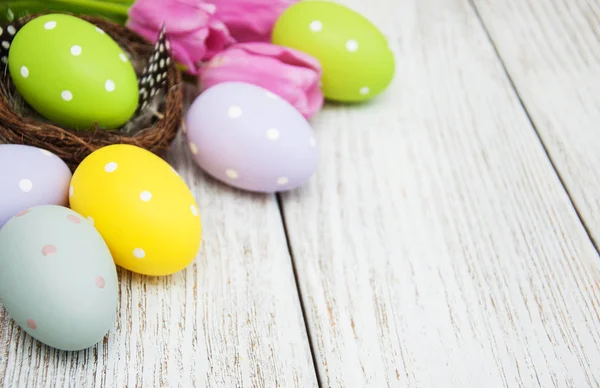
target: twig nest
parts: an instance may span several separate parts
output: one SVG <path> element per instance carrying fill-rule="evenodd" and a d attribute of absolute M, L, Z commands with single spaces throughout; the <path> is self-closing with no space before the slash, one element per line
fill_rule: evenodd
<path fill-rule="evenodd" d="M 0 143 L 31 145 L 51 151 L 64 160 L 73 172 L 84 158 L 99 148 L 114 144 L 132 144 L 159 155 L 167 148 L 176 135 L 182 119 L 183 99 L 181 74 L 169 56 L 168 44 L 163 31 L 154 45 L 125 27 L 103 18 L 88 16 L 75 17 L 67 14 L 30 15 L 3 28 L 0 57 L 5 58 L 0 64 Z M 40 44 L 42 34 L 52 34 Z"/>

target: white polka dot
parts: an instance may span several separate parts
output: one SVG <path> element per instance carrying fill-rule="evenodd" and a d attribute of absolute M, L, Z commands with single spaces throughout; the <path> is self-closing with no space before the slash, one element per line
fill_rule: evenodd
<path fill-rule="evenodd" d="M 5 64 L 9 63 L 8 62 L 8 57 L 4 56 L 1 58 L 0 57 L 0 61 L 1 61 Z"/>
<path fill-rule="evenodd" d="M 105 31 L 98 27 L 96 27 L 96 31 L 102 34 L 105 34 Z"/>
<path fill-rule="evenodd" d="M 0 25 L 0 35 L 2 35 L 3 31 L 2 27 Z"/>
<path fill-rule="evenodd" d="M 357 41 L 353 40 L 348 40 L 346 43 L 346 49 L 351 52 L 353 52 L 357 51 L 359 46 Z"/>
<path fill-rule="evenodd" d="M 309 26 L 311 31 L 316 32 L 317 32 L 321 31 L 323 26 L 321 21 L 317 20 L 313 21 L 312 21 Z"/>
<path fill-rule="evenodd" d="M 10 43 L 7 41 L 3 41 L 1 45 L 6 49 L 9 49 L 10 47 Z"/>
<path fill-rule="evenodd" d="M 73 196 L 74 192 L 74 187 L 72 186 L 70 186 L 69 191 L 69 197 L 71 198 Z"/>
<path fill-rule="evenodd" d="M 48 156 L 52 156 L 54 155 L 50 152 L 46 150 L 42 149 L 40 151 L 43 155 Z"/>
<path fill-rule="evenodd" d="M 47 30 L 51 30 L 55 28 L 57 24 L 56 21 L 49 21 L 44 24 L 44 28 Z"/>
<path fill-rule="evenodd" d="M 363 95 L 368 95 L 370 92 L 370 88 L 368 87 L 361 87 L 360 90 L 360 94 Z"/>
<path fill-rule="evenodd" d="M 165 66 L 165 60 L 163 59 L 161 59 L 159 63 L 160 68 L 164 68 Z"/>
<path fill-rule="evenodd" d="M 140 195 L 140 199 L 145 202 L 151 201 L 152 195 L 151 193 L 147 191 L 142 191 Z"/>
<path fill-rule="evenodd" d="M 127 62 L 127 58 L 122 52 L 121 54 L 120 52 L 119 57 L 122 60 L 120 61 Z"/>
<path fill-rule="evenodd" d="M 71 54 L 74 56 L 78 56 L 82 53 L 82 49 L 81 46 L 77 45 L 73 45 L 70 50 Z"/>
<path fill-rule="evenodd" d="M 232 179 L 236 179 L 238 178 L 238 174 L 235 170 L 231 169 L 227 169 L 226 171 L 226 175 L 230 178 Z"/>
<path fill-rule="evenodd" d="M 20 71 L 20 73 L 23 78 L 27 78 L 29 75 L 29 71 L 27 67 L 25 66 L 21 66 Z"/>
<path fill-rule="evenodd" d="M 29 192 L 32 190 L 33 186 L 32 182 L 28 179 L 21 179 L 19 183 L 19 188 L 24 192 Z"/>
<path fill-rule="evenodd" d="M 87 218 L 89 222 L 93 225 L 94 225 L 94 219 L 90 216 L 87 217 Z"/>
<path fill-rule="evenodd" d="M 11 25 L 10 24 L 7 28 L 7 32 L 11 35 L 15 35 L 16 31 L 15 27 Z"/>
<path fill-rule="evenodd" d="M 144 250 L 141 248 L 136 248 L 133 250 L 133 254 L 136 258 L 141 259 L 143 259 L 145 256 L 146 255 Z"/>
<path fill-rule="evenodd" d="M 233 119 L 238 118 L 242 115 L 242 109 L 238 106 L 234 106 L 236 105 L 229 107 L 228 112 L 228 116 Z"/>
<path fill-rule="evenodd" d="M 271 128 L 267 130 L 267 138 L 271 140 L 275 140 L 279 138 L 280 136 L 279 130 L 275 128 Z"/>
<path fill-rule="evenodd" d="M 107 173 L 111 173 L 115 171 L 118 167 L 118 164 L 115 162 L 110 162 L 105 165 L 104 169 Z"/>
<path fill-rule="evenodd" d="M 61 93 L 62 100 L 63 99 L 65 101 L 71 101 L 73 97 L 72 93 L 70 91 L 66 90 Z"/>
<path fill-rule="evenodd" d="M 198 148 L 194 143 L 190 142 L 189 145 L 190 151 L 193 153 L 191 154 L 197 155 L 198 153 Z"/>
<path fill-rule="evenodd" d="M 113 92 L 115 89 L 115 85 L 114 81 L 113 81 L 109 79 L 105 83 L 105 90 L 108 92 Z"/>
<path fill-rule="evenodd" d="M 192 204 L 190 208 L 192 213 L 194 217 L 197 217 L 198 215 L 198 210 L 196 206 Z"/>
<path fill-rule="evenodd" d="M 278 96 L 275 94 L 269 91 L 268 90 L 266 94 L 267 96 L 268 97 L 272 99 L 278 99 Z"/>
<path fill-rule="evenodd" d="M 309 143 L 312 147 L 316 147 L 317 143 L 316 144 L 316 139 L 314 137 L 310 137 L 309 139 Z"/>
<path fill-rule="evenodd" d="M 277 179 L 277 184 L 280 185 L 284 185 L 288 183 L 289 181 L 290 180 L 286 177 L 281 177 Z"/>

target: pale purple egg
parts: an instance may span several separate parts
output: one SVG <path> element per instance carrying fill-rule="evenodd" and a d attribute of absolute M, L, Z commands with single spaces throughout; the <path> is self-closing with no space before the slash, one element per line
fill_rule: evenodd
<path fill-rule="evenodd" d="M 199 95 L 189 108 L 185 119 L 188 144 L 196 162 L 202 169 L 215 178 L 232 186 L 249 191 L 271 193 L 294 189 L 306 183 L 316 171 L 320 159 L 314 131 L 308 122 L 299 111 L 285 100 L 258 86 L 241 82 L 227 82 L 211 87 Z"/>
<path fill-rule="evenodd" d="M 0 149 L 0 229 L 10 218 L 31 207 L 41 205 L 57 205 L 66 206 L 68 202 L 68 194 L 70 182 L 72 175 L 68 167 L 63 160 L 48 151 L 31 146 L 10 144 L 1 144 Z"/>

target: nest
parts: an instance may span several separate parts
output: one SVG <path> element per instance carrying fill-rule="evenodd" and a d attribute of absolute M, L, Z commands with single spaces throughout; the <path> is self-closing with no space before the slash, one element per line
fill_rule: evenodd
<path fill-rule="evenodd" d="M 117 130 L 106 130 L 96 127 L 76 130 L 61 127 L 43 118 L 25 103 L 12 82 L 8 69 L 0 74 L 0 144 L 22 144 L 38 147 L 52 152 L 64 160 L 72 172 L 90 154 L 100 148 L 114 144 L 127 144 L 139 146 L 161 157 L 176 136 L 182 120 L 183 100 L 182 77 L 175 63 L 171 61 L 166 82 L 162 90 L 146 108 L 122 128 Z M 104 18 L 78 15 L 78 17 L 94 24 L 103 30 L 116 41 L 129 56 L 139 79 L 155 46 L 124 26 L 117 24 Z M 18 20 L 23 24 L 39 15 L 30 15 Z"/>

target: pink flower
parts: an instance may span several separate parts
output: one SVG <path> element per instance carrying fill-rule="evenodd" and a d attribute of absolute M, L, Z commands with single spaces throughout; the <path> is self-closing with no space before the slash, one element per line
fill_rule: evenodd
<path fill-rule="evenodd" d="M 250 83 L 262 87 L 283 98 L 296 107 L 298 111 L 308 118 L 318 112 L 323 105 L 324 99 L 319 83 L 322 75 L 322 69 L 319 61 L 307 54 L 293 49 L 267 43 L 256 42 L 252 43 L 242 43 L 234 45 L 213 57 L 202 69 L 199 76 L 199 86 L 202 91 L 220 83 L 234 81 Z"/>
<path fill-rule="evenodd" d="M 226 24 L 231 34 L 237 42 L 270 42 L 273 27 L 282 12 L 287 8 L 299 0 L 206 0 L 217 6 L 216 16 Z"/>
<path fill-rule="evenodd" d="M 172 50 L 172 54 L 176 61 L 183 65 L 188 73 L 194 75 L 198 74 L 202 62 L 209 59 L 236 41 L 230 35 L 226 25 L 215 16 L 217 6 L 198 0 L 136 0 L 129 10 L 129 18 L 127 22 L 127 27 L 141 36 L 152 42 L 156 40 L 164 23 L 168 38 Z"/>

